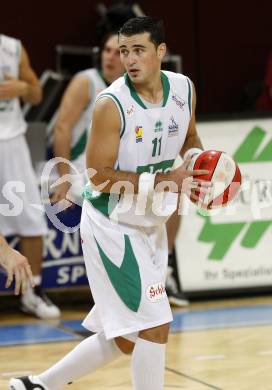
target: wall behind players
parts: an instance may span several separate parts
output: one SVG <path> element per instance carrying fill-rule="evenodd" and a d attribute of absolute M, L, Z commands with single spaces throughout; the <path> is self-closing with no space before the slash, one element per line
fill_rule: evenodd
<path fill-rule="evenodd" d="M 271 24 L 272 4 L 271 0 L 263 0 L 248 2 L 232 0 L 225 1 L 211 0 L 171 0 L 167 2 L 160 0 L 138 0 L 139 4 L 145 13 L 164 18 L 167 32 L 167 42 L 172 53 L 181 54 L 183 59 L 183 71 L 195 81 L 198 93 L 198 112 L 205 113 L 237 111 L 242 90 L 250 81 L 262 80 L 264 76 L 265 64 L 268 54 L 271 49 Z M 8 2 L 1 3 L 0 22 L 1 28 L 0 32 L 17 37 L 22 39 L 31 56 L 34 67 L 40 75 L 44 69 L 55 68 L 55 53 L 54 49 L 56 44 L 86 45 L 96 45 L 95 28 L 99 18 L 96 12 L 95 7 L 98 1 L 83 0 L 65 4 L 55 1 L 49 1 L 42 4 L 33 0 L 29 0 L 25 2 L 16 2 L 16 7 L 11 7 Z M 104 0 L 106 6 L 114 3 L 109 0 Z"/>

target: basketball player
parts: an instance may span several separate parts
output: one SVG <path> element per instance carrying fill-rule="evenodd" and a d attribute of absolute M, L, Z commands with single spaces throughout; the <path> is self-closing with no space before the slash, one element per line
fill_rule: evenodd
<path fill-rule="evenodd" d="M 31 66 L 28 55 L 19 40 L 0 34 L 0 190 L 0 202 L 2 206 L 0 214 L 0 231 L 3 236 L 14 235 L 20 236 L 20 251 L 30 262 L 34 276 L 35 289 L 30 284 L 21 298 L 21 306 L 22 310 L 42 318 L 51 318 L 60 316 L 60 310 L 48 300 L 40 289 L 41 279 L 42 249 L 42 236 L 47 232 L 47 228 L 44 216 L 38 208 L 41 204 L 34 171 L 33 170 L 25 137 L 27 126 L 20 107 L 20 99 L 35 105 L 42 100 L 42 90 L 36 75 Z M 14 207 L 10 207 L 10 203 L 14 203 Z"/>
<path fill-rule="evenodd" d="M 65 91 L 60 107 L 54 132 L 54 153 L 56 157 L 61 157 L 72 162 L 80 174 L 71 182 L 65 181 L 57 187 L 51 199 L 53 203 L 60 201 L 66 198 L 67 193 L 72 183 L 71 194 L 71 200 L 75 199 L 79 202 L 84 185 L 84 176 L 82 173 L 86 170 L 85 155 L 85 151 L 88 131 L 90 126 L 90 120 L 92 113 L 96 96 L 103 90 L 119 77 L 124 74 L 124 68 L 120 60 L 120 56 L 118 44 L 118 33 L 110 33 L 106 37 L 102 46 L 101 57 L 101 69 L 94 68 L 85 70 L 76 74 Z M 68 164 L 64 163 L 58 163 L 58 170 L 59 176 L 63 177 L 71 172 Z"/>
<path fill-rule="evenodd" d="M 178 192 L 192 191 L 184 184 L 190 181 L 191 188 L 198 188 L 202 183 L 196 179 L 196 175 L 208 173 L 207 171 L 187 171 L 191 156 L 202 151 L 202 146 L 196 131 L 195 120 L 195 91 L 192 83 L 186 76 L 160 70 L 161 62 L 166 50 L 162 22 L 148 17 L 137 17 L 126 22 L 119 32 L 119 44 L 121 59 L 128 73 L 113 83 L 97 97 L 93 115 L 92 127 L 87 147 L 87 167 L 98 172 L 91 177 L 92 186 L 85 189 L 81 224 L 84 258 L 95 305 L 84 321 L 84 326 L 97 333 L 87 338 L 55 365 L 38 376 L 25 377 L 10 380 L 10 390 L 57 390 L 119 357 L 122 353 L 132 353 L 131 370 L 133 390 L 162 390 L 164 382 L 165 352 L 169 327 L 172 316 L 164 285 L 166 276 L 168 251 L 165 221 L 174 210 Z M 149 206 L 154 194 L 163 197 L 166 213 Z M 179 153 L 186 159 L 181 167 L 171 170 L 171 166 Z M 136 210 L 148 194 L 147 208 Z"/>
<path fill-rule="evenodd" d="M 116 79 L 124 73 L 124 68 L 120 61 L 120 56 L 118 44 L 117 34 L 111 33 L 106 36 L 102 45 L 101 58 L 101 69 L 97 69 L 93 68 L 80 72 L 75 75 L 64 93 L 54 129 L 54 155 L 65 159 L 72 162 L 78 172 L 76 176 L 67 163 L 58 163 L 58 173 L 60 178 L 64 177 L 69 174 L 73 173 L 72 182 L 64 181 L 56 187 L 51 200 L 53 204 L 67 198 L 79 204 L 83 203 L 81 195 L 84 184 L 87 181 L 83 173 L 85 170 L 85 150 L 88 130 L 96 96 Z M 180 288 L 176 259 L 174 249 L 174 242 L 179 224 L 179 217 L 175 213 L 167 223 L 167 228 L 169 248 L 168 267 L 168 273 L 166 287 L 169 300 L 172 305 L 180 307 L 187 306 L 189 302 L 184 295 Z"/>
<path fill-rule="evenodd" d="M 7 288 L 9 288 L 14 278 L 15 280 L 15 295 L 18 295 L 21 290 L 23 294 L 27 289 L 28 283 L 29 281 L 32 287 L 35 286 L 30 266 L 27 259 L 17 251 L 11 248 L 7 243 L 4 237 L 0 235 L 0 264 L 5 270 L 7 274 L 7 278 L 5 286 Z"/>

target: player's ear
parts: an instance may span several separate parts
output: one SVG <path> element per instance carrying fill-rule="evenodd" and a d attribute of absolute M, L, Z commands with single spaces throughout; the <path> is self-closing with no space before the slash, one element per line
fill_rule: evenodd
<path fill-rule="evenodd" d="M 166 53 L 166 44 L 164 43 L 160 43 L 162 44 L 158 45 L 157 50 L 158 55 L 160 59 L 161 60 L 162 60 Z"/>

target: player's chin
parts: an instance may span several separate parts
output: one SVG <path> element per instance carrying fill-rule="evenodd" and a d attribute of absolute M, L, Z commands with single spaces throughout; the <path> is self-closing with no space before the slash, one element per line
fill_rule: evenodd
<path fill-rule="evenodd" d="M 138 82 L 138 83 L 143 81 L 140 72 L 130 72 L 129 75 L 131 80 L 136 83 Z"/>

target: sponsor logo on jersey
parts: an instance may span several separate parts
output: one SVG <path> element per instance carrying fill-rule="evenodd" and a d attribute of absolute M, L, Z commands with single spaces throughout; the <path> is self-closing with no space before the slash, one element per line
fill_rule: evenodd
<path fill-rule="evenodd" d="M 163 130 L 163 123 L 159 120 L 157 121 L 156 122 L 154 127 L 154 131 L 157 132 L 162 132 Z"/>
<path fill-rule="evenodd" d="M 161 300 L 165 298 L 166 296 L 166 292 L 165 287 L 163 282 L 160 282 L 149 286 L 146 291 L 146 294 L 149 301 L 156 302 Z"/>
<path fill-rule="evenodd" d="M 126 112 L 129 117 L 132 117 L 134 115 L 135 111 L 135 107 L 136 106 L 132 105 L 130 107 L 126 109 Z"/>
<path fill-rule="evenodd" d="M 136 139 L 136 143 L 142 142 L 143 129 L 142 126 L 136 126 L 135 131 Z"/>
<path fill-rule="evenodd" d="M 185 100 L 179 97 L 175 94 L 176 95 L 172 95 L 172 99 L 180 109 L 184 110 L 184 107 L 186 103 Z"/>
<path fill-rule="evenodd" d="M 170 124 L 168 126 L 168 135 L 169 137 L 173 136 L 177 136 L 178 134 L 179 125 L 176 122 L 173 116 L 171 116 L 170 119 Z"/>

